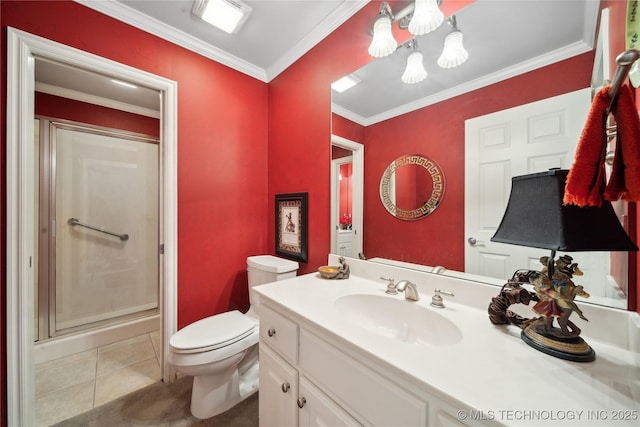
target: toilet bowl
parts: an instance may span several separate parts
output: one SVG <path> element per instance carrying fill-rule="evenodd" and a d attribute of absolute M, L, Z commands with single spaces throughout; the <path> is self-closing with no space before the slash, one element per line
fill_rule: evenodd
<path fill-rule="evenodd" d="M 250 310 L 244 314 L 236 310 L 214 315 L 190 324 L 173 335 L 169 342 L 169 361 L 179 373 L 194 377 L 191 402 L 191 414 L 200 419 L 209 418 L 227 410 L 248 397 L 258 390 L 258 340 L 259 334 L 258 311 L 258 300 L 254 301 L 251 290 L 253 286 L 293 277 L 297 274 L 298 263 L 267 255 L 247 257 Z"/>

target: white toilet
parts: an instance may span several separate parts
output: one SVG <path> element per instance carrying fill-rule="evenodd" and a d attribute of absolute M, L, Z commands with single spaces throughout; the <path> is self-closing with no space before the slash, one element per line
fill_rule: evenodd
<path fill-rule="evenodd" d="M 169 362 L 182 374 L 194 377 L 191 402 L 191 412 L 196 418 L 205 419 L 226 411 L 258 390 L 258 339 L 259 335 L 258 312 L 258 301 L 253 299 L 251 287 L 296 276 L 299 263 L 267 255 L 247 257 L 247 263 L 250 307 L 246 315 L 236 310 L 215 315 L 195 322 L 183 328 L 171 337 L 170 342 Z"/>

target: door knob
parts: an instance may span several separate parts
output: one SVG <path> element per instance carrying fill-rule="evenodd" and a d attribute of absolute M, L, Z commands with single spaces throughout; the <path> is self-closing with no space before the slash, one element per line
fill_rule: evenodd
<path fill-rule="evenodd" d="M 273 337 L 276 333 L 276 330 L 274 328 L 270 328 L 267 332 L 269 337 Z"/>
<path fill-rule="evenodd" d="M 290 384 L 287 382 L 286 382 L 282 384 L 281 388 L 283 392 L 283 393 L 287 393 L 290 388 Z"/>
<path fill-rule="evenodd" d="M 477 240 L 473 237 L 469 237 L 467 240 L 470 245 L 473 246 L 479 245 L 480 246 L 484 246 L 484 242 L 482 241 Z"/>

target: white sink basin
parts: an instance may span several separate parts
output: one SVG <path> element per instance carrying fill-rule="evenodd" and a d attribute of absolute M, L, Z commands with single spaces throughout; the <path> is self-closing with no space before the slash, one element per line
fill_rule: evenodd
<path fill-rule="evenodd" d="M 352 294 L 338 298 L 334 303 L 337 310 L 350 322 L 378 335 L 403 342 L 424 344 L 440 346 L 445 345 L 451 345 L 461 340 L 463 334 L 455 324 L 432 309 L 426 307 L 407 300 L 385 295 Z"/>

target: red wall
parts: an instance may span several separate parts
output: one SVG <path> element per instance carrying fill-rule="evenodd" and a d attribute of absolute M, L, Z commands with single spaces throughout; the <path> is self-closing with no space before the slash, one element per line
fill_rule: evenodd
<path fill-rule="evenodd" d="M 74 100 L 63 98 L 48 94 L 36 92 L 35 101 L 35 112 L 39 115 L 54 119 L 64 119 L 86 124 L 90 124 L 112 129 L 118 129 L 158 138 L 160 134 L 160 124 L 159 119 L 143 116 L 118 110 L 103 107 Z"/>
<path fill-rule="evenodd" d="M 367 52 L 371 37 L 371 25 L 378 13 L 380 1 L 372 1 L 276 78 L 269 83 L 269 145 L 268 149 L 269 169 L 269 224 L 274 224 L 274 194 L 304 191 L 309 192 L 309 260 L 307 264 L 301 264 L 300 273 L 310 273 L 325 264 L 330 248 L 330 167 L 331 104 L 330 84 L 339 78 L 361 67 L 372 59 Z M 447 16 L 472 2 L 471 0 L 442 2 L 442 9 Z M 269 247 L 274 247 L 275 233 L 271 227 L 269 231 Z M 408 40 L 410 34 L 406 31 L 397 39 L 399 43 Z M 354 134 L 341 136 L 357 141 L 357 127 L 353 127 Z"/>
<path fill-rule="evenodd" d="M 246 286 L 246 256 L 268 252 L 266 227 L 267 133 L 267 84 L 73 2 L 24 2 L 2 1 L 2 35 L 6 38 L 6 26 L 11 26 L 174 80 L 178 82 L 178 302 L 179 327 L 201 318 L 234 307 L 244 308 L 248 305 Z M 3 40 L 3 82 L 5 82 L 6 48 Z M 127 49 L 122 49 L 122 43 L 114 43 L 114 34 L 121 40 L 127 40 Z M 3 121 L 7 103 L 3 97 Z M 6 142 L 3 132 L 3 154 Z M 255 212 L 266 212 L 263 218 Z"/>
<path fill-rule="evenodd" d="M 332 134 L 335 135 L 340 136 L 354 142 L 364 143 L 364 127 L 352 121 L 345 118 L 334 113 L 331 113 L 332 127 Z"/>
<path fill-rule="evenodd" d="M 1 1 L 0 6 L 0 30 L 2 106 L 1 116 L 0 181 L 1 200 L 0 215 L 0 238 L 2 266 L 0 302 L 2 381 L 0 389 L 1 423 L 6 425 L 6 275 L 6 128 L 6 27 L 10 26 L 177 81 L 178 89 L 178 326 L 182 327 L 206 316 L 233 308 L 247 309 L 248 303 L 246 284 L 246 256 L 271 252 L 273 245 L 267 246 L 267 230 L 272 228 L 273 221 L 269 221 L 267 195 L 267 132 L 268 88 L 266 84 L 192 52 L 70 1 Z"/>

